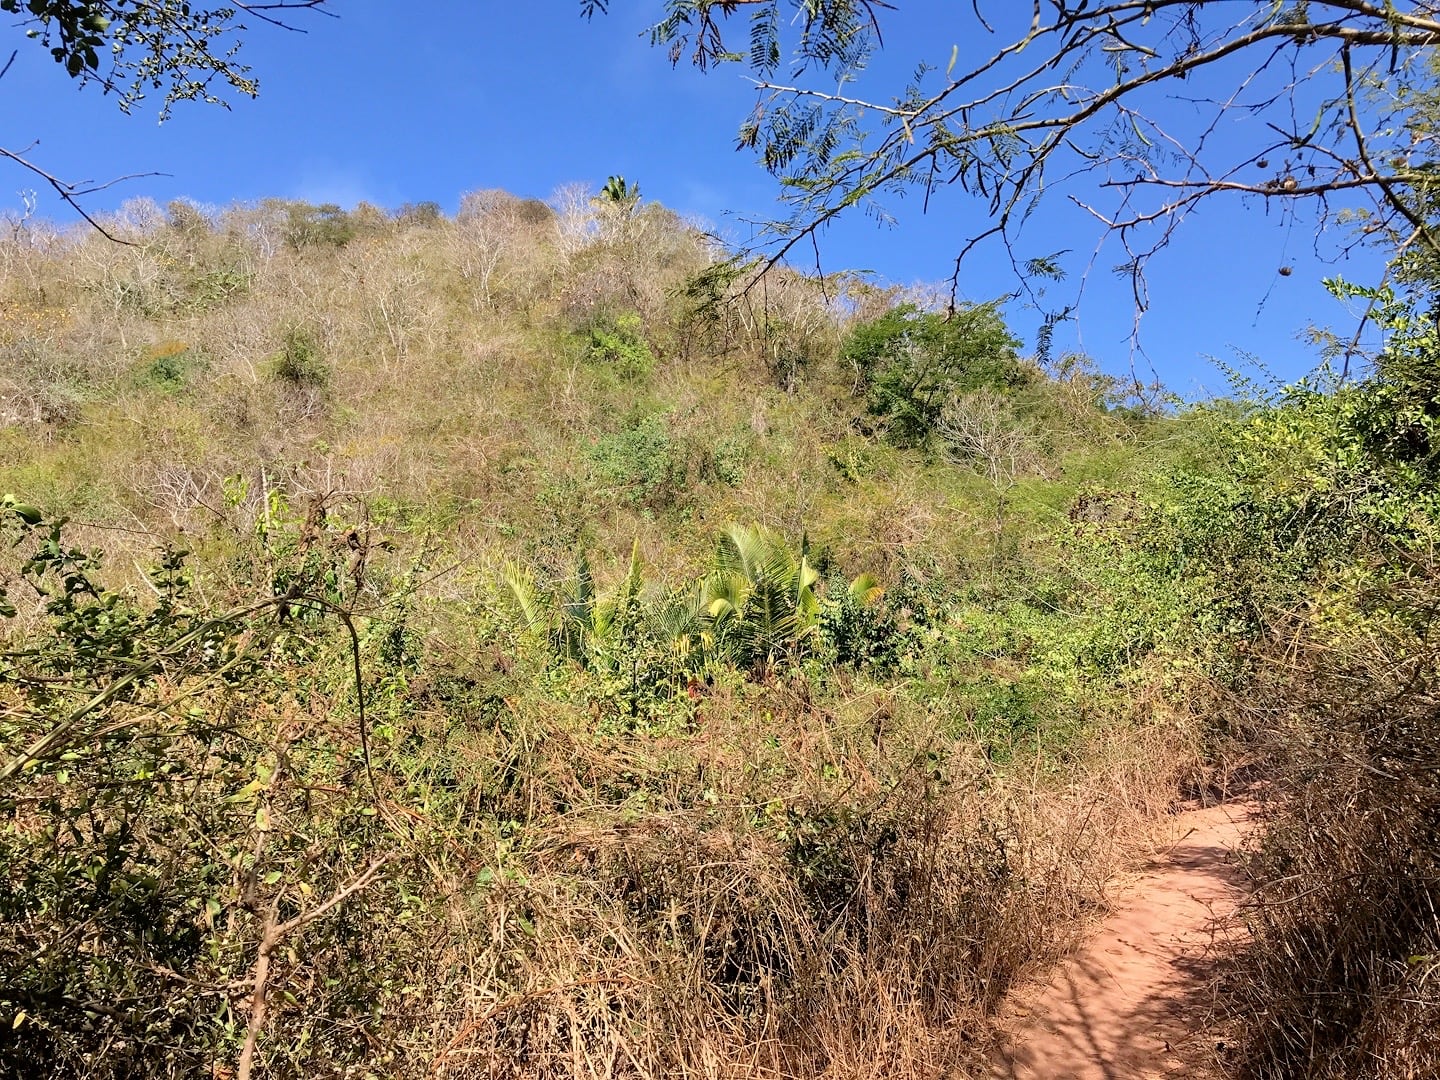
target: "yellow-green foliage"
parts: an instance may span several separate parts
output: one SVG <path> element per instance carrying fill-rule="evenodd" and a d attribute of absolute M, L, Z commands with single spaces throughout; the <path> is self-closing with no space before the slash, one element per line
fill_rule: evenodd
<path fill-rule="evenodd" d="M 1167 687 L 1191 640 L 1177 630 L 1204 602 L 1114 520 L 1079 535 L 1075 508 L 1134 498 L 1164 466 L 1178 421 L 1115 412 L 1108 383 L 1078 359 L 1047 373 L 1008 357 L 1004 412 L 1031 440 L 1010 487 L 936 439 L 884 440 L 840 351 L 854 328 L 907 298 L 852 281 L 822 282 L 782 269 L 759 281 L 662 206 L 566 191 L 548 205 L 487 191 L 466 197 L 457 216 L 270 203 L 221 209 L 134 204 L 107 225 L 131 244 L 41 229 L 0 244 L 0 488 L 44 517 L 38 524 L 5 501 L 0 654 L 0 850 L 11 878 L 0 948 L 0 1021 L 21 1034 L 0 1050 L 62 1076 L 225 1074 L 251 1041 L 272 1074 L 595 1076 L 619 1059 L 634 1076 L 934 1074 L 963 1060 L 1008 982 L 1056 947 L 1129 849 L 1112 838 L 1169 797 L 1188 744 L 1183 726 L 1132 703 Z M 258 1021 L 246 1001 L 268 949 L 269 1005 Z M 1092 771 L 1149 777 L 1117 793 L 1089 787 Z M 84 1002 L 119 1002 L 92 1023 Z"/>
<path fill-rule="evenodd" d="M 547 206 L 491 191 L 467 197 L 457 218 L 269 202 L 220 210 L 136 202 L 107 223 L 133 246 L 119 247 L 94 234 L 45 232 L 15 238 L 0 285 L 0 347 L 8 357 L 3 419 L 17 479 L 53 498 L 52 507 L 163 531 L 209 525 L 226 476 L 240 475 L 293 493 L 345 489 L 417 507 L 452 505 L 456 530 L 534 557 L 550 542 L 622 552 L 637 535 L 652 565 L 694 570 L 715 527 L 751 517 L 793 536 L 807 530 L 859 566 L 896 571 L 913 552 L 950 563 L 984 550 L 969 527 L 935 529 L 933 521 L 985 517 L 985 494 L 960 471 L 917 454 L 906 458 L 850 429 L 866 409 L 836 351 L 850 319 L 830 288 L 784 270 L 742 294 L 745 270 L 724 280 L 734 302 L 698 307 L 689 284 L 718 258 L 708 239 L 656 204 L 611 205 L 570 190 Z M 1075 372 L 1029 393 L 1057 436 L 1052 457 L 1128 438 L 1128 427 L 1075 395 Z M 857 285 L 850 311 L 871 311 L 865 287 Z M 1049 506 L 1062 507 L 1068 486 L 1062 482 Z"/>

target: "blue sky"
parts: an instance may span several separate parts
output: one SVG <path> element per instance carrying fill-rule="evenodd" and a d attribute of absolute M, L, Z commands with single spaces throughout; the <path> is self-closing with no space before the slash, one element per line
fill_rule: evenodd
<path fill-rule="evenodd" d="M 232 110 L 184 104 L 161 126 L 152 107 L 124 117 L 110 99 L 74 88 L 44 52 L 14 35 L 19 55 L 2 88 L 13 104 L 0 123 L 0 145 L 16 150 L 40 139 L 30 156 L 67 180 L 155 171 L 170 175 L 134 179 L 91 201 L 100 210 L 136 195 L 219 204 L 276 196 L 352 205 L 361 199 L 391 207 L 430 199 L 453 211 L 462 193 L 488 187 L 543 198 L 568 181 L 598 186 L 612 173 L 640 182 L 644 196 L 709 220 L 738 240 L 747 238 L 746 219 L 777 216 L 776 184 L 748 154 L 735 152 L 734 131 L 753 103 L 754 91 L 737 66 L 701 74 L 685 66 L 676 69 L 641 36 L 661 0 L 613 0 L 610 16 L 585 23 L 576 0 L 538 0 L 525 4 L 429 0 L 403 19 L 382 0 L 335 0 L 336 18 L 301 16 L 307 34 L 252 31 L 242 53 L 262 82 L 260 99 L 236 101 Z M 1373 254 L 1331 266 L 1344 236 L 1315 238 L 1304 220 L 1288 229 L 1263 207 L 1216 201 L 1194 214 L 1150 269 L 1151 308 L 1142 325 L 1141 376 L 1154 372 L 1180 392 L 1224 391 L 1225 379 L 1207 358 L 1253 354 L 1282 379 L 1299 377 L 1316 359 L 1297 336 L 1310 321 L 1345 326 L 1353 317 L 1324 293 L 1319 279 L 1333 273 L 1373 283 L 1380 271 Z M 843 223 L 821 238 L 823 267 L 873 270 L 881 280 L 906 284 L 947 279 L 958 247 L 980 220 L 976 206 L 956 190 L 943 192 L 922 215 L 918 197 L 890 204 L 899 224 L 883 228 L 862 217 Z M 923 58 L 944 67 L 953 45 L 973 45 L 969 5 L 949 0 L 902 1 L 887 25 L 887 48 L 858 88 L 884 98 Z M 1132 307 L 1128 286 L 1108 272 L 1119 251 L 1100 255 L 1077 320 L 1057 333 L 1057 346 L 1082 348 L 1114 372 L 1130 370 Z M 1090 218 L 1059 198 L 1026 233 L 1027 255 L 1072 248 L 1072 272 L 1078 274 L 1099 236 Z M 970 263 L 961 288 L 970 300 L 990 299 L 1014 287 L 998 250 Z M 0 206 L 16 207 L 33 180 L 14 166 L 0 166 Z M 1010 320 L 1029 339 L 1036 316 L 1012 304 Z M 41 194 L 41 213 L 65 220 L 66 208 Z"/>

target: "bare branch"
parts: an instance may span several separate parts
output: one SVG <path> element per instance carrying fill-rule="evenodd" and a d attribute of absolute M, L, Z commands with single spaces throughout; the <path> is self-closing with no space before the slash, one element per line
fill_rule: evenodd
<path fill-rule="evenodd" d="M 274 952 L 289 934 L 324 916 L 373 883 L 385 868 L 399 858 L 394 853 L 378 858 L 338 890 L 325 902 L 283 923 L 275 922 L 276 906 L 273 902 L 265 920 L 253 970 L 249 1023 L 236 1068 L 236 1080 L 251 1080 L 255 1053 L 268 1009 L 267 992 Z"/>
<path fill-rule="evenodd" d="M 839 51 L 819 64 L 823 77 L 805 73 L 818 61 L 813 40 L 793 36 L 796 78 L 772 79 L 773 55 L 755 69 L 759 100 L 740 137 L 783 182 L 788 217 L 768 223 L 762 247 L 768 270 L 856 205 L 883 215 L 883 199 L 919 186 L 927 209 L 937 189 L 951 184 L 984 201 L 991 221 L 962 238 L 951 289 L 958 293 L 962 266 L 979 243 L 998 239 L 1018 267 L 1014 248 L 1040 194 L 1062 184 L 1125 250 L 1137 307 L 1144 308 L 1144 264 L 1175 235 L 1178 218 L 1205 198 L 1224 195 L 1279 197 L 1284 208 L 1309 200 L 1324 221 L 1340 207 L 1361 206 L 1377 217 L 1386 235 L 1408 235 L 1440 256 L 1440 240 L 1426 210 L 1439 186 L 1433 132 L 1416 125 L 1415 91 L 1431 93 L 1436 79 L 1422 66 L 1440 43 L 1440 5 L 1430 0 L 1313 0 L 1304 4 L 1228 4 L 1215 0 L 1050 0 L 987 19 L 976 1 L 955 14 L 955 41 L 971 41 L 1009 25 L 998 49 L 966 59 L 958 46 L 937 86 L 926 86 L 923 72 L 899 94 L 856 94 L 857 54 Z M 852 0 L 744 0 L 775 19 L 783 5 L 801 9 L 801 17 L 862 35 L 877 12 Z M 726 50 L 722 31 L 738 4 L 702 3 L 705 58 L 741 59 Z M 1169 129 L 1158 121 L 1177 87 L 1205 76 L 1226 89 L 1182 98 L 1198 110 Z M 1152 242 L 1132 239 L 1142 227 L 1154 230 Z M 1224 146 L 1216 134 L 1226 122 Z"/>
<path fill-rule="evenodd" d="M 315 908 L 300 914 L 273 929 L 277 941 L 282 938 L 327 914 L 355 894 L 368 887 L 380 874 L 385 868 L 397 860 L 398 856 L 394 854 L 388 854 L 373 861 L 366 869 L 337 891 L 327 900 Z"/>
<path fill-rule="evenodd" d="M 23 153 L 0 147 L 0 157 L 14 162 L 42 179 L 56 192 L 63 202 L 69 206 L 93 228 L 112 242 L 132 247 L 131 242 L 115 236 L 96 220 L 81 204 L 79 200 L 124 182 L 141 178 L 165 176 L 169 174 L 154 172 L 129 174 L 100 183 L 89 182 L 71 183 L 60 179 L 28 159 Z"/>
<path fill-rule="evenodd" d="M 340 18 L 334 11 L 325 10 L 326 0 L 279 0 L 279 2 L 261 3 L 234 3 L 238 10 L 257 15 L 262 21 L 281 29 L 298 33 L 309 33 L 304 28 L 295 26 L 267 13 L 269 12 L 302 9 L 317 10 L 321 14 L 333 18 Z"/>

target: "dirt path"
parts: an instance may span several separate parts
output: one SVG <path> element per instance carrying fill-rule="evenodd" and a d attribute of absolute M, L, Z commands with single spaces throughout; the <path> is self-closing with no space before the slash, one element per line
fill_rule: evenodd
<path fill-rule="evenodd" d="M 1244 894 L 1244 882 L 1232 854 L 1248 830 L 1253 806 L 1240 801 L 1177 813 L 1174 846 L 1161 852 L 1122 893 L 1115 910 L 1077 954 L 1061 967 L 1048 985 L 1017 993 L 1007 1019 L 1008 1043 L 989 1075 L 1006 1080 L 1151 1080 L 1155 1078 L 1203 1077 L 1216 1047 L 1203 1034 L 1203 1018 L 1208 1008 L 1216 939 L 1235 930 L 1234 909 Z"/>

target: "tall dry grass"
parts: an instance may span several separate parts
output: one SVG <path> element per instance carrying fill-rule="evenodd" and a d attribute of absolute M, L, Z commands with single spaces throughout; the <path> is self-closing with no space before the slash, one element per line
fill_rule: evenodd
<path fill-rule="evenodd" d="M 414 1045 L 432 1055 L 428 1074 L 447 1077 L 933 1077 L 979 1067 L 990 1038 L 990 1019 L 1011 985 L 1051 964 L 1105 908 L 1115 875 L 1143 851 L 1195 759 L 1188 742 L 1154 728 L 1116 728 L 1081 746 L 1063 776 L 1041 761 L 1000 778 L 965 740 L 943 735 L 944 724 L 875 690 L 825 709 L 779 686 L 762 695 L 741 687 L 707 698 L 693 734 L 600 741 L 544 723 L 544 736 L 511 734 L 514 811 L 534 814 L 484 891 L 453 902 L 450 944 L 428 961 L 438 1007 Z"/>
<path fill-rule="evenodd" d="M 1227 1009 L 1235 1025 L 1233 1062 L 1239 1075 L 1251 1077 L 1418 1078 L 1440 1075 L 1440 727 L 1440 658 L 1430 633 L 1440 606 L 1434 557 L 1402 556 L 1405 572 L 1360 601 L 1361 623 L 1338 634 L 1303 627 L 1276 641 L 1265 659 L 1271 676 L 1262 690 L 1232 705 L 1262 747 L 1268 779 L 1262 837 L 1249 865 L 1257 887 L 1246 912 L 1254 942 L 1235 957 L 1225 978 Z"/>

